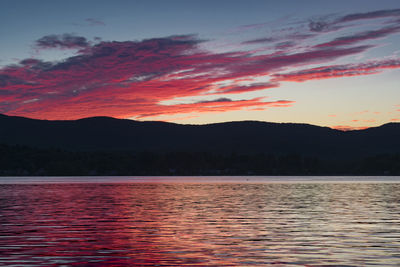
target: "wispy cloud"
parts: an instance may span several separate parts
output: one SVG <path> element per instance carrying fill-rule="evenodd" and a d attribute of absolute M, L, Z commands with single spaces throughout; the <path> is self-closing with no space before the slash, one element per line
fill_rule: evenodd
<path fill-rule="evenodd" d="M 96 18 L 86 18 L 85 20 L 80 22 L 76 22 L 72 23 L 72 25 L 82 27 L 93 27 L 102 26 L 106 26 L 106 24 L 103 20 Z"/>
<path fill-rule="evenodd" d="M 101 20 L 93 18 L 88 18 L 84 20 L 90 25 L 88 26 L 105 26 L 106 24 Z"/>
<path fill-rule="evenodd" d="M 281 81 L 304 82 L 309 80 L 322 79 L 326 79 L 342 77 L 348 77 L 375 74 L 381 72 L 385 69 L 393 69 L 400 68 L 400 58 L 392 59 L 372 61 L 364 63 L 358 64 L 335 65 L 325 66 L 286 73 L 278 73 L 274 75 L 276 81 Z"/>
<path fill-rule="evenodd" d="M 327 32 L 336 31 L 348 27 L 347 23 L 363 20 L 369 20 L 389 18 L 400 18 L 400 9 L 392 9 L 390 10 L 381 10 L 369 12 L 361 13 L 354 13 L 342 16 L 336 16 L 332 15 L 322 16 L 316 19 L 311 19 L 308 25 L 310 31 L 315 32 Z"/>
<path fill-rule="evenodd" d="M 337 23 L 347 22 L 359 20 L 374 19 L 392 17 L 400 17 L 400 9 L 393 9 L 389 10 L 381 10 L 369 12 L 361 13 L 355 13 L 346 15 L 338 19 Z"/>
<path fill-rule="evenodd" d="M 253 83 L 249 85 L 238 85 L 234 83 L 230 85 L 221 87 L 217 89 L 216 93 L 226 94 L 227 93 L 240 93 L 268 89 L 272 88 L 279 87 L 278 83 L 267 82 L 265 83 Z"/>
<path fill-rule="evenodd" d="M 319 44 L 314 47 L 317 47 L 324 48 L 329 47 L 346 46 L 369 40 L 379 39 L 395 33 L 399 33 L 400 31 L 400 26 L 392 26 L 390 27 L 386 27 L 376 30 L 369 31 L 363 32 L 356 34 L 351 35 L 337 38 L 331 41 Z"/>

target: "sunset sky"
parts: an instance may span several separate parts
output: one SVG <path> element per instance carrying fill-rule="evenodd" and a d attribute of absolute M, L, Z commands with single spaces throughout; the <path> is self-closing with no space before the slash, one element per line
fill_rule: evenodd
<path fill-rule="evenodd" d="M 76 119 L 95 116 L 107 116 L 140 120 L 160 120 L 188 124 L 199 124 L 243 120 L 306 123 L 341 129 L 358 129 L 400 121 L 400 0 L 322 1 L 251 1 L 189 1 L 118 1 L 84 0 L 78 1 L 42 0 L 38 1 L 0 0 L 0 113 L 40 119 Z"/>

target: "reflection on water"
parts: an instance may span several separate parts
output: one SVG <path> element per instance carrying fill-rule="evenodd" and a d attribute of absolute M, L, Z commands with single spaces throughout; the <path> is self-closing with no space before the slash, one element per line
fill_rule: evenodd
<path fill-rule="evenodd" d="M 309 183 L 305 184 L 299 183 L 158 183 L 98 184 L 6 184 L 0 185 L 0 265 L 17 266 L 48 265 L 155 265 L 160 266 L 183 265 L 216 266 L 271 265 L 330 266 L 340 265 L 363 266 L 371 264 L 400 266 L 400 184 L 392 183 Z"/>

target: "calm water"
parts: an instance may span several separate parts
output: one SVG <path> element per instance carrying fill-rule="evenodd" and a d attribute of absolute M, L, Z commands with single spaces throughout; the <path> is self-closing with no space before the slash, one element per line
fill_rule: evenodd
<path fill-rule="evenodd" d="M 400 177 L 387 178 L 385 182 L 375 182 L 376 178 L 344 178 L 329 179 L 312 177 L 305 181 L 300 178 L 287 178 L 281 183 L 275 178 L 204 178 L 198 183 L 195 178 L 151 178 L 146 182 L 141 178 L 114 178 L 115 183 L 110 183 L 110 178 L 75 178 L 73 184 L 66 178 L 53 177 L 43 182 L 43 178 L 20 178 L 11 182 L 5 178 L 0 179 L 0 265 L 15 266 L 61 265 L 92 266 L 102 265 L 115 266 L 154 266 L 188 265 L 193 266 L 247 266 L 252 265 L 273 266 L 364 266 L 368 265 L 387 266 L 400 266 Z"/>

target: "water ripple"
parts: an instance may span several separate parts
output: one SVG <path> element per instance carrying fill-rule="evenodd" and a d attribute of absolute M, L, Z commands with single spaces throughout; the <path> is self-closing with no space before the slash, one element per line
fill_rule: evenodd
<path fill-rule="evenodd" d="M 140 266 L 244 266 L 248 265 L 273 266 L 362 266 L 371 265 L 400 266 L 400 184 L 394 183 L 281 183 L 182 183 L 82 184 L 0 184 L 0 265 L 15 266 L 83 265 Z"/>

